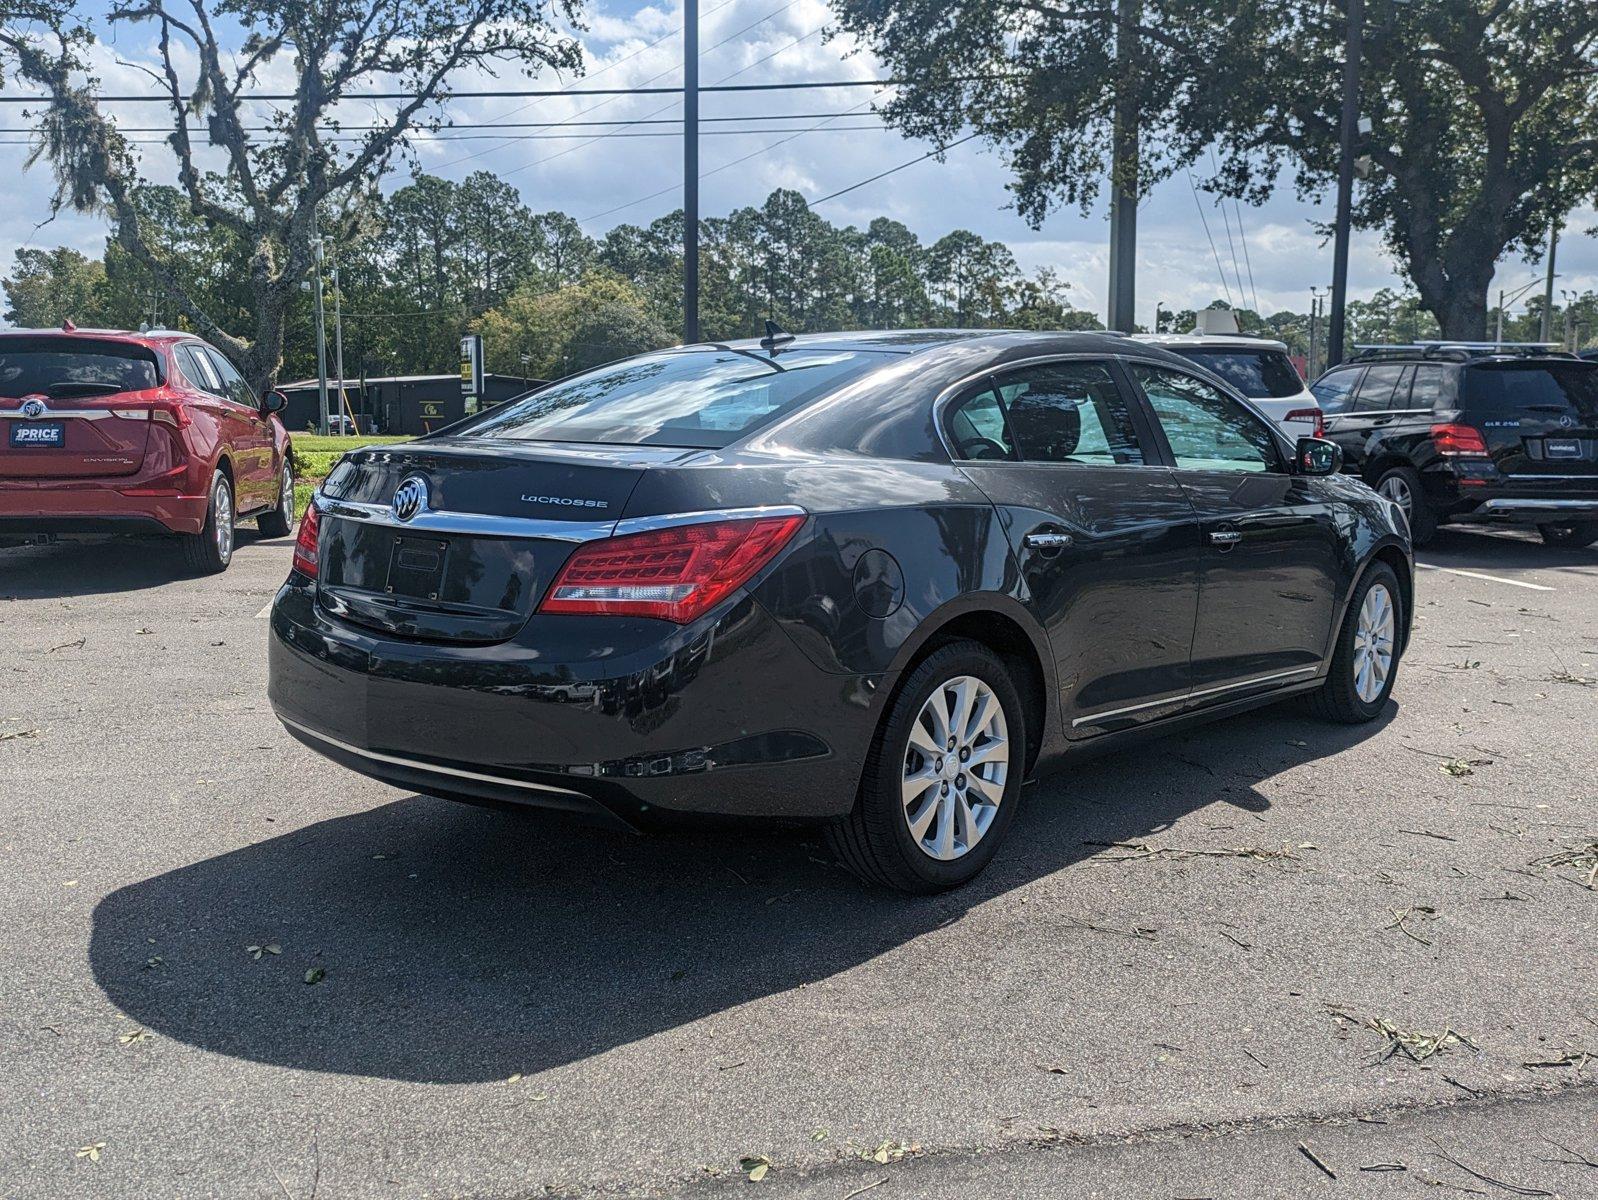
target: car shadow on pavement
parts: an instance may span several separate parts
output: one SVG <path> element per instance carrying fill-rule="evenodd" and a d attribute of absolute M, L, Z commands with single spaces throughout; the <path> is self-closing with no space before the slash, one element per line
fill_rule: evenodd
<path fill-rule="evenodd" d="M 1557 570 L 1598 566 L 1598 547 L 1564 548 L 1545 545 L 1535 532 L 1503 530 L 1496 532 L 1455 526 L 1438 529 L 1429 543 L 1416 551 L 1416 558 L 1440 566 L 1481 570 Z"/>
<path fill-rule="evenodd" d="M 0 546 L 0 596 L 27 599 L 58 599 L 136 591 L 196 578 L 186 567 L 178 543 L 171 539 L 107 538 L 98 540 L 72 541 L 30 546 Z M 263 539 L 252 528 L 241 526 L 236 533 L 236 553 Z"/>
<path fill-rule="evenodd" d="M 319 823 L 118 889 L 96 906 L 89 952 L 95 979 L 115 1004 L 138 1024 L 168 1038 L 239 1059 L 303 1069 L 437 1083 L 487 1081 L 556 1067 L 845 971 L 1041 877 L 1075 868 L 1109 843 L 1153 838 L 1196 809 L 1263 814 L 1269 805 L 1256 784 L 1288 769 L 1331 756 L 1381 727 L 1326 726 L 1289 705 L 1150 743 L 1137 751 L 1077 763 L 1024 791 L 1024 809 L 993 867 L 966 889 L 918 900 L 863 885 L 832 863 L 814 831 L 756 826 L 639 838 L 534 815 L 503 814 L 416 796 Z M 1233 832 L 1211 834 L 1218 846 L 1296 843 L 1291 826 L 1239 820 Z"/>

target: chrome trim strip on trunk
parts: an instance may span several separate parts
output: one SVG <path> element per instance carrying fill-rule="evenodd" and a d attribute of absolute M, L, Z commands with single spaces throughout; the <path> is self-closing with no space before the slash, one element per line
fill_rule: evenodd
<path fill-rule="evenodd" d="M 1122 715 L 1150 708 L 1179 703 L 1202 697 L 1251 686 L 1313 673 L 1318 670 L 1318 666 L 1312 665 L 1190 692 L 1181 695 L 1150 701 L 1090 714 L 1072 720 L 1073 727 L 1088 723 L 1096 723 Z"/>
<path fill-rule="evenodd" d="M 65 409 L 48 407 L 34 418 L 24 414 L 19 410 L 0 410 L 0 417 L 24 421 L 34 420 L 45 421 L 67 418 L 86 420 L 95 420 L 119 417 L 125 419 L 138 419 L 141 414 L 135 410 L 91 409 Z"/>
<path fill-rule="evenodd" d="M 569 796 L 587 801 L 593 799 L 579 791 L 502 776 L 453 768 L 378 752 L 354 746 L 309 728 L 278 713 L 279 721 L 310 738 L 348 753 L 371 760 L 414 770 L 525 790 Z"/>
<path fill-rule="evenodd" d="M 485 536 L 533 538 L 583 543 L 599 539 L 722 520 L 751 519 L 807 515 L 804 509 L 791 504 L 697 511 L 598 521 L 572 521 L 428 510 L 405 522 L 397 517 L 390 506 L 329 498 L 318 491 L 312 500 L 323 514 L 400 530 Z"/>

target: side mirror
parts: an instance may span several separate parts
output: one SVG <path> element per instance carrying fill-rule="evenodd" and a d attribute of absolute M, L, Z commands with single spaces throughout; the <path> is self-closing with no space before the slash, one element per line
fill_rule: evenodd
<path fill-rule="evenodd" d="M 288 404 L 288 397 L 281 390 L 272 390 L 265 396 L 264 410 L 268 415 L 279 413 L 285 410 Z"/>
<path fill-rule="evenodd" d="M 1327 476 L 1335 474 L 1342 469 L 1342 453 L 1338 444 L 1325 439 L 1313 437 L 1300 437 L 1297 442 L 1294 455 L 1294 473 L 1305 476 Z"/>

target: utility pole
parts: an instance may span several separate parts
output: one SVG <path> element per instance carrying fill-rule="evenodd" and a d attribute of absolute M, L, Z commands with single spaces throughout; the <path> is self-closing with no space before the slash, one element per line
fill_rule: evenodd
<path fill-rule="evenodd" d="M 683 100 L 684 140 L 684 211 L 683 215 L 684 343 L 689 344 L 699 342 L 699 254 L 698 135 L 699 73 L 698 0 L 684 0 L 684 87 Z"/>
<path fill-rule="evenodd" d="M 1312 380 L 1319 375 L 1318 363 L 1319 353 L 1320 321 L 1326 297 L 1321 290 L 1312 286 L 1310 290 L 1312 300 L 1309 321 L 1309 346 L 1306 366 L 1308 375 Z"/>
<path fill-rule="evenodd" d="M 1116 11 L 1117 28 L 1116 41 L 1117 74 L 1112 151 L 1109 268 L 1107 307 L 1107 329 L 1131 333 L 1135 327 L 1135 271 L 1138 194 L 1140 121 L 1137 59 L 1141 0 L 1117 0 Z"/>
<path fill-rule="evenodd" d="M 1343 77 L 1343 102 L 1340 125 L 1340 154 L 1336 205 L 1333 277 L 1326 359 L 1328 368 L 1342 361 L 1345 336 L 1345 319 L 1355 144 L 1358 124 L 1359 88 L 1363 27 L 1363 0 L 1348 0 L 1348 20 Z"/>
<path fill-rule="evenodd" d="M 1540 332 L 1540 340 L 1545 343 L 1551 341 L 1552 327 L 1552 313 L 1555 275 L 1555 261 L 1558 233 L 1558 220 L 1557 216 L 1550 219 L 1543 311 L 1541 315 Z"/>
<path fill-rule="evenodd" d="M 353 426 L 354 420 L 352 410 L 347 398 L 342 347 L 341 298 L 341 287 L 338 267 L 335 260 L 332 270 L 332 279 L 334 291 L 335 363 L 338 380 L 338 391 L 341 415 L 348 411 Z M 351 432 L 359 432 L 357 428 Z"/>
<path fill-rule="evenodd" d="M 332 431 L 329 417 L 323 273 L 323 247 L 316 218 L 316 212 L 313 207 L 312 218 L 312 236 L 315 253 L 315 273 L 314 286 L 319 406 L 321 431 L 325 436 Z"/>

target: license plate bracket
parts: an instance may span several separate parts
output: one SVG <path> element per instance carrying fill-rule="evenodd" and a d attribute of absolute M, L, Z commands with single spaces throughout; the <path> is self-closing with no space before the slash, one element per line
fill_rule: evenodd
<path fill-rule="evenodd" d="M 65 440 L 65 424 L 59 421 L 14 421 L 11 424 L 8 442 L 11 448 L 63 448 Z"/>
<path fill-rule="evenodd" d="M 437 601 L 441 593 L 449 548 L 449 542 L 437 538 L 415 537 L 396 537 L 391 553 L 385 591 L 389 594 Z"/>
<path fill-rule="evenodd" d="M 1544 437 L 1544 454 L 1546 459 L 1576 459 L 1581 457 L 1582 453 L 1581 441 L 1577 438 L 1562 438 Z"/>

